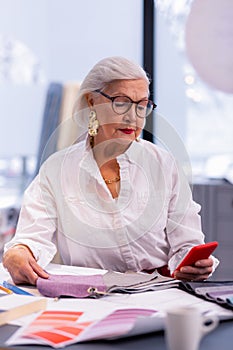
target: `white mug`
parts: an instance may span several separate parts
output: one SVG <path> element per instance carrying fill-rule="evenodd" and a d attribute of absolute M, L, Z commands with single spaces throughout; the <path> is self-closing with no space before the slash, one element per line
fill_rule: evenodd
<path fill-rule="evenodd" d="M 201 339 L 204 335 L 212 330 L 217 327 L 218 323 L 218 318 L 215 316 L 206 316 L 202 315 L 200 310 L 196 308 L 192 307 L 183 307 L 172 309 L 167 311 L 166 315 L 165 326 L 165 334 L 166 340 L 169 350 L 198 350 Z"/>

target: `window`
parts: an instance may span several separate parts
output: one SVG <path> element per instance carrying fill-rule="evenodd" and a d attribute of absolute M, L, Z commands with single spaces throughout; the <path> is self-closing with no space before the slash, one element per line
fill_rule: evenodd
<path fill-rule="evenodd" d="M 233 30 L 232 18 L 233 10 L 233 3 L 228 1 L 220 1 L 208 0 L 204 2 L 200 0 L 155 0 L 156 16 L 156 45 L 155 93 L 158 110 L 177 132 L 183 141 L 191 161 L 194 174 L 201 174 L 205 172 L 206 161 L 212 156 L 229 154 L 233 156 L 233 48 L 232 36 Z M 198 55 L 192 54 L 192 47 L 195 43 L 192 36 L 195 31 L 195 16 L 198 17 L 199 32 Z M 163 130 L 158 119 L 155 133 L 159 133 L 161 139 L 166 139 L 166 128 Z M 210 41 L 215 41 L 214 53 Z M 215 64 L 218 69 L 213 69 Z"/>

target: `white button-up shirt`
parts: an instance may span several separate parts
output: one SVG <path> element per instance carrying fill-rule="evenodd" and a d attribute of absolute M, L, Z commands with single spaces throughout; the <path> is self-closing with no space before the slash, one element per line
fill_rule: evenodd
<path fill-rule="evenodd" d="M 134 141 L 125 153 L 117 157 L 120 169 L 120 192 L 117 199 L 113 199 L 111 194 L 102 177 L 88 142 L 83 141 L 71 147 L 53 154 L 42 166 L 39 174 L 33 181 L 25 192 L 16 234 L 14 238 L 6 244 L 5 250 L 16 244 L 23 244 L 28 245 L 41 266 L 46 266 L 53 258 L 58 249 L 64 263 L 70 265 L 99 268 L 121 271 L 131 270 L 135 271 L 148 270 L 166 265 L 173 271 L 183 257 L 192 246 L 204 243 L 204 236 L 201 230 L 200 217 L 198 213 L 201 207 L 193 201 L 191 191 L 186 178 L 178 168 L 174 159 L 168 152 L 145 140 Z"/>

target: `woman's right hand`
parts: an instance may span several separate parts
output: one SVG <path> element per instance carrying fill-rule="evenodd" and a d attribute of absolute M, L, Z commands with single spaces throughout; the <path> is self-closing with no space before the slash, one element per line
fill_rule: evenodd
<path fill-rule="evenodd" d="M 28 247 L 24 245 L 17 245 L 7 250 L 3 257 L 3 266 L 7 269 L 11 276 L 14 283 L 17 284 L 30 284 L 35 285 L 38 277 L 48 278 L 49 276 L 37 263 L 32 253 Z"/>

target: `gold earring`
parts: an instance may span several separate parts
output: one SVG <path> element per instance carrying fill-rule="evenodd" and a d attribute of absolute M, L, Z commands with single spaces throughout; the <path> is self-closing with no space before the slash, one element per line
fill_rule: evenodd
<path fill-rule="evenodd" d="M 90 145 L 93 150 L 94 147 L 94 137 L 92 136 L 90 136 Z"/>
<path fill-rule="evenodd" d="M 96 112 L 93 110 L 91 110 L 90 113 L 89 117 L 88 132 L 89 135 L 92 136 L 92 137 L 97 135 L 99 126 L 99 121 L 98 121 Z"/>

